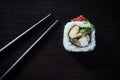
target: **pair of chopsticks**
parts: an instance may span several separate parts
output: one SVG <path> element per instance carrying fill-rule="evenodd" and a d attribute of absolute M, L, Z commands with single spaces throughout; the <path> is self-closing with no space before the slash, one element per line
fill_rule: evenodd
<path fill-rule="evenodd" d="M 58 22 L 58 20 L 54 21 L 56 22 L 53 22 L 52 26 L 51 24 L 50 26 L 37 40 L 23 53 L 13 64 L 0 78 L 0 80 L 4 79 L 8 74 L 8 72 L 9 74 L 11 70 L 22 60 L 24 56 L 28 54 L 31 49 L 46 35 L 46 32 L 47 34 L 49 30 L 50 31 L 54 25 L 55 26 Z M 17 37 L 10 42 L 0 49 L 0 53 L 7 49 L 9 46 L 10 48 L 10 44 L 11 45 L 21 38 L 22 36 L 27 35 L 25 34 L 29 32 L 33 29 L 39 24 L 44 21 L 49 17 L 52 15 L 50 14 L 49 14 L 36 23 L 31 27 L 25 31 Z"/>

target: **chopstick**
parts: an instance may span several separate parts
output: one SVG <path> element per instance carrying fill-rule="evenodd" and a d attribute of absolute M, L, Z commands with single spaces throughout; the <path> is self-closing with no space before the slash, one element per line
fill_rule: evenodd
<path fill-rule="evenodd" d="M 4 79 L 7 74 L 20 62 L 26 54 L 28 54 L 29 51 L 42 39 L 50 29 L 58 23 L 58 20 L 57 20 L 44 32 L 32 45 L 19 57 L 9 69 L 4 73 L 0 79 L 0 80 Z"/>
<path fill-rule="evenodd" d="M 47 15 L 36 23 L 28 29 L 15 38 L 3 47 L 0 49 L 0 53 L 6 49 L 7 48 L 18 40 L 23 36 L 34 28 L 39 24 L 45 20 L 52 15 L 50 14 Z"/>

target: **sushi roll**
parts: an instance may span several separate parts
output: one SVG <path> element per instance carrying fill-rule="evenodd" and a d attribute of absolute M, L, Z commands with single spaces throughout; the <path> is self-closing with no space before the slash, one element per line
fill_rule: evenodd
<path fill-rule="evenodd" d="M 81 15 L 76 18 L 72 19 L 71 20 L 71 21 L 66 24 L 64 28 L 63 41 L 64 48 L 68 51 L 75 52 L 86 52 L 94 50 L 94 49 L 96 45 L 95 34 L 95 29 L 93 24 L 91 24 L 89 20 L 84 17 L 82 16 L 84 15 Z"/>

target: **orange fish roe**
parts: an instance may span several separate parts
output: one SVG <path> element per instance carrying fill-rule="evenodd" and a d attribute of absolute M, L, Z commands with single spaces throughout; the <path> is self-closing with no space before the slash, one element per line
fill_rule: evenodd
<path fill-rule="evenodd" d="M 76 18 L 71 19 L 71 21 L 74 21 L 72 22 L 77 21 L 86 21 L 86 19 L 87 18 L 83 17 L 83 15 L 81 15 Z"/>

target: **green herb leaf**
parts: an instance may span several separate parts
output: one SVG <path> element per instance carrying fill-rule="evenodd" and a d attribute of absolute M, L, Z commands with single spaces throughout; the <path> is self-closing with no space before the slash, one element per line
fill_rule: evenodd
<path fill-rule="evenodd" d="M 90 23 L 90 27 L 93 32 L 94 29 L 94 25 Z"/>
<path fill-rule="evenodd" d="M 80 30 L 81 34 L 89 34 L 90 33 L 90 29 L 88 28 L 84 28 Z"/>
<path fill-rule="evenodd" d="M 94 29 L 94 25 L 90 23 L 91 22 L 87 19 L 84 24 L 90 24 L 90 28 L 92 32 Z"/>
<path fill-rule="evenodd" d="M 88 19 L 83 23 L 86 24 L 90 23 Z"/>

